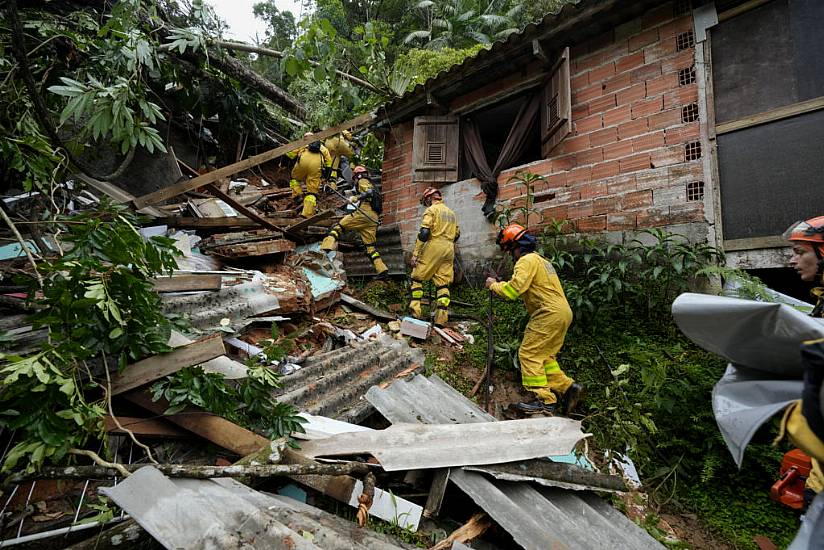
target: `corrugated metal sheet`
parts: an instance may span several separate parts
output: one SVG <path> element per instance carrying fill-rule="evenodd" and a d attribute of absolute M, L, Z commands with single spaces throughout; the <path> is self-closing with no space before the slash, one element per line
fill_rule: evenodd
<path fill-rule="evenodd" d="M 376 246 L 389 270 L 389 275 L 406 275 L 406 268 L 399 229 L 397 225 L 378 228 Z M 348 277 L 371 277 L 376 274 L 371 260 L 362 249 L 345 248 L 341 246 L 344 267 Z"/>
<path fill-rule="evenodd" d="M 354 342 L 348 346 L 312 357 L 306 361 L 300 370 L 281 379 L 282 386 L 276 393 L 278 401 L 292 404 L 301 411 L 314 415 L 320 415 L 348 422 L 357 423 L 373 411 L 372 406 L 363 397 L 371 387 L 395 380 L 400 373 L 413 374 L 415 368 L 422 368 L 425 357 L 422 350 L 410 348 L 406 342 L 385 335 L 378 339 L 367 342 Z"/>
<path fill-rule="evenodd" d="M 427 106 L 427 95 L 432 95 L 443 101 L 478 88 L 506 74 L 510 74 L 537 59 L 532 52 L 532 39 L 544 40 L 542 45 L 548 52 L 568 46 L 574 46 L 605 32 L 628 20 L 639 16 L 652 7 L 667 3 L 667 0 L 582 0 L 574 4 L 566 4 L 559 12 L 547 14 L 541 21 L 527 24 L 522 30 L 492 44 L 491 48 L 482 50 L 472 57 L 439 73 L 392 102 L 384 106 L 384 116 L 395 122 L 414 114 L 415 110 Z"/>
<path fill-rule="evenodd" d="M 594 548 L 603 548 L 633 550 L 664 548 L 642 529 L 593 494 L 541 487 L 537 489 L 528 483 L 489 479 L 478 473 L 457 468 L 452 469 L 449 480 L 466 493 L 514 538 L 521 547 L 530 550 L 544 550 L 548 548 L 563 548 L 587 550 Z M 434 375 L 428 379 L 418 375 L 409 382 L 397 381 L 386 389 L 372 388 L 367 394 L 367 399 L 392 423 L 439 423 L 488 422 L 496 420 Z"/>

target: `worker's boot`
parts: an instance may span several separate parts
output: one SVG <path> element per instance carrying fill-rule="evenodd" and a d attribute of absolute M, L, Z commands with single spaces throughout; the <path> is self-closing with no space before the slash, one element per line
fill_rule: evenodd
<path fill-rule="evenodd" d="M 547 414 L 554 415 L 558 407 L 558 403 L 548 404 L 538 400 L 530 402 L 520 402 L 514 407 L 519 411 L 528 414 Z"/>
<path fill-rule="evenodd" d="M 302 217 L 307 218 L 314 216 L 316 210 L 316 206 L 317 200 L 315 195 L 309 194 L 304 197 L 303 202 L 303 206 L 301 214 Z"/>
<path fill-rule="evenodd" d="M 579 402 L 583 397 L 585 393 L 583 385 L 579 383 L 573 383 L 564 393 L 561 399 L 561 413 L 566 416 L 573 412 Z"/>
<path fill-rule="evenodd" d="M 434 324 L 439 327 L 444 327 L 448 321 L 448 308 L 439 303 L 436 308 L 434 316 Z"/>

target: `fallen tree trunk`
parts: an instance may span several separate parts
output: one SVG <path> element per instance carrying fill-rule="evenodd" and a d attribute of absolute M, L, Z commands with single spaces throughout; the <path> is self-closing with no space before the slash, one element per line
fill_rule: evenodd
<path fill-rule="evenodd" d="M 324 475 L 364 475 L 370 471 L 370 466 L 364 463 L 354 462 L 339 464 L 311 463 L 300 464 L 277 464 L 235 465 L 225 466 L 170 464 L 151 465 L 168 477 L 180 478 L 203 479 L 230 477 L 266 478 L 299 475 L 319 476 Z M 4 482 L 4 486 L 19 484 L 32 479 L 92 479 L 121 477 L 121 473 L 115 469 L 96 465 L 81 465 L 83 466 L 45 467 L 38 472 L 30 474 L 20 473 L 9 476 Z M 144 464 L 122 465 L 126 470 L 133 472 L 148 465 Z"/>

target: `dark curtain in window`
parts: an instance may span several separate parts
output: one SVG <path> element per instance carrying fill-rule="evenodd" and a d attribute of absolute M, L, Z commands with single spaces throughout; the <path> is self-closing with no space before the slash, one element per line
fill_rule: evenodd
<path fill-rule="evenodd" d="M 491 221 L 494 216 L 494 205 L 498 190 L 497 179 L 501 171 L 509 167 L 524 154 L 533 125 L 537 123 L 542 94 L 540 88 L 519 109 L 500 154 L 491 168 L 485 153 L 482 140 L 477 126 L 472 119 L 467 119 L 462 130 L 464 152 L 470 167 L 472 175 L 480 180 L 482 189 L 486 196 L 485 202 L 482 208 L 484 215 Z"/>

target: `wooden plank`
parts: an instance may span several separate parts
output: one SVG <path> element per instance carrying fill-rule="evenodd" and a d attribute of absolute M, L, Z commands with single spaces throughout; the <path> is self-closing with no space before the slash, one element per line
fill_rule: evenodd
<path fill-rule="evenodd" d="M 283 229 L 275 225 L 222 191 L 216 186 L 212 184 L 205 186 L 209 193 L 221 199 L 241 214 L 254 221 L 265 228 L 283 233 Z"/>
<path fill-rule="evenodd" d="M 165 419 L 209 441 L 238 455 L 244 456 L 254 453 L 270 443 L 268 439 L 220 417 L 193 406 L 189 406 L 182 414 L 165 416 Z M 148 392 L 141 390 L 136 390 L 125 394 L 126 399 L 155 414 L 162 415 L 168 407 L 168 402 L 164 400 L 153 402 Z"/>
<path fill-rule="evenodd" d="M 95 179 L 82 173 L 78 173 L 74 176 L 82 181 L 96 190 L 107 195 L 118 203 L 130 203 L 136 198 L 129 193 L 110 183 Z M 153 207 L 148 207 L 138 210 L 142 213 L 156 217 L 164 216 L 161 211 Z"/>
<path fill-rule="evenodd" d="M 397 320 L 397 316 L 382 310 L 373 307 L 349 295 L 341 293 L 341 301 L 351 306 L 368 313 L 379 319 L 390 321 Z"/>
<path fill-rule="evenodd" d="M 142 418 L 121 416 L 117 416 L 117 420 L 125 430 L 121 430 L 110 415 L 104 418 L 104 428 L 108 433 L 119 434 L 126 434 L 126 430 L 130 431 L 137 436 L 172 438 L 183 438 L 190 437 L 190 435 L 174 426 L 174 425 L 162 419 L 156 418 Z"/>
<path fill-rule="evenodd" d="M 128 366 L 120 373 L 113 376 L 111 383 L 111 395 L 117 395 L 178 371 L 183 368 L 205 362 L 225 354 L 224 344 L 220 335 L 216 334 L 209 337 L 175 349 L 169 353 L 153 356 Z"/>
<path fill-rule="evenodd" d="M 717 134 L 722 134 L 767 123 L 795 116 L 806 113 L 824 109 L 824 97 L 821 97 L 801 102 L 756 114 L 740 119 L 716 125 L 715 130 Z"/>
<path fill-rule="evenodd" d="M 305 228 L 313 225 L 330 217 L 334 215 L 334 211 L 330 209 L 321 212 L 309 218 L 303 220 L 297 223 L 286 228 L 286 231 L 293 233 L 301 230 Z"/>
<path fill-rule="evenodd" d="M 302 138 L 271 150 L 248 158 L 239 162 L 232 164 L 183 182 L 171 185 L 163 189 L 136 198 L 133 202 L 138 209 L 148 205 L 155 204 L 243 171 L 277 158 L 291 151 L 317 140 L 322 140 L 347 129 L 368 124 L 373 121 L 375 117 L 374 113 L 366 113 L 335 126 L 314 134 L 310 137 Z"/>
<path fill-rule="evenodd" d="M 154 223 L 174 228 L 187 228 L 198 229 L 221 228 L 232 228 L 257 227 L 258 225 L 255 221 L 242 217 L 201 218 L 185 217 L 174 216 L 176 217 L 164 217 L 156 219 Z"/>
<path fill-rule="evenodd" d="M 218 275 L 184 275 L 182 276 L 160 277 L 152 279 L 154 290 L 158 292 L 194 291 L 203 290 L 219 290 L 222 285 L 222 278 Z"/>
<path fill-rule="evenodd" d="M 438 517 L 445 493 L 449 477 L 450 472 L 449 468 L 435 470 L 426 503 L 424 507 L 423 515 L 429 518 Z"/>
<path fill-rule="evenodd" d="M 724 251 L 728 251 L 751 250 L 767 248 L 781 248 L 790 246 L 788 242 L 782 236 L 768 236 L 766 237 L 745 238 L 728 240 L 723 241 L 723 247 Z"/>

